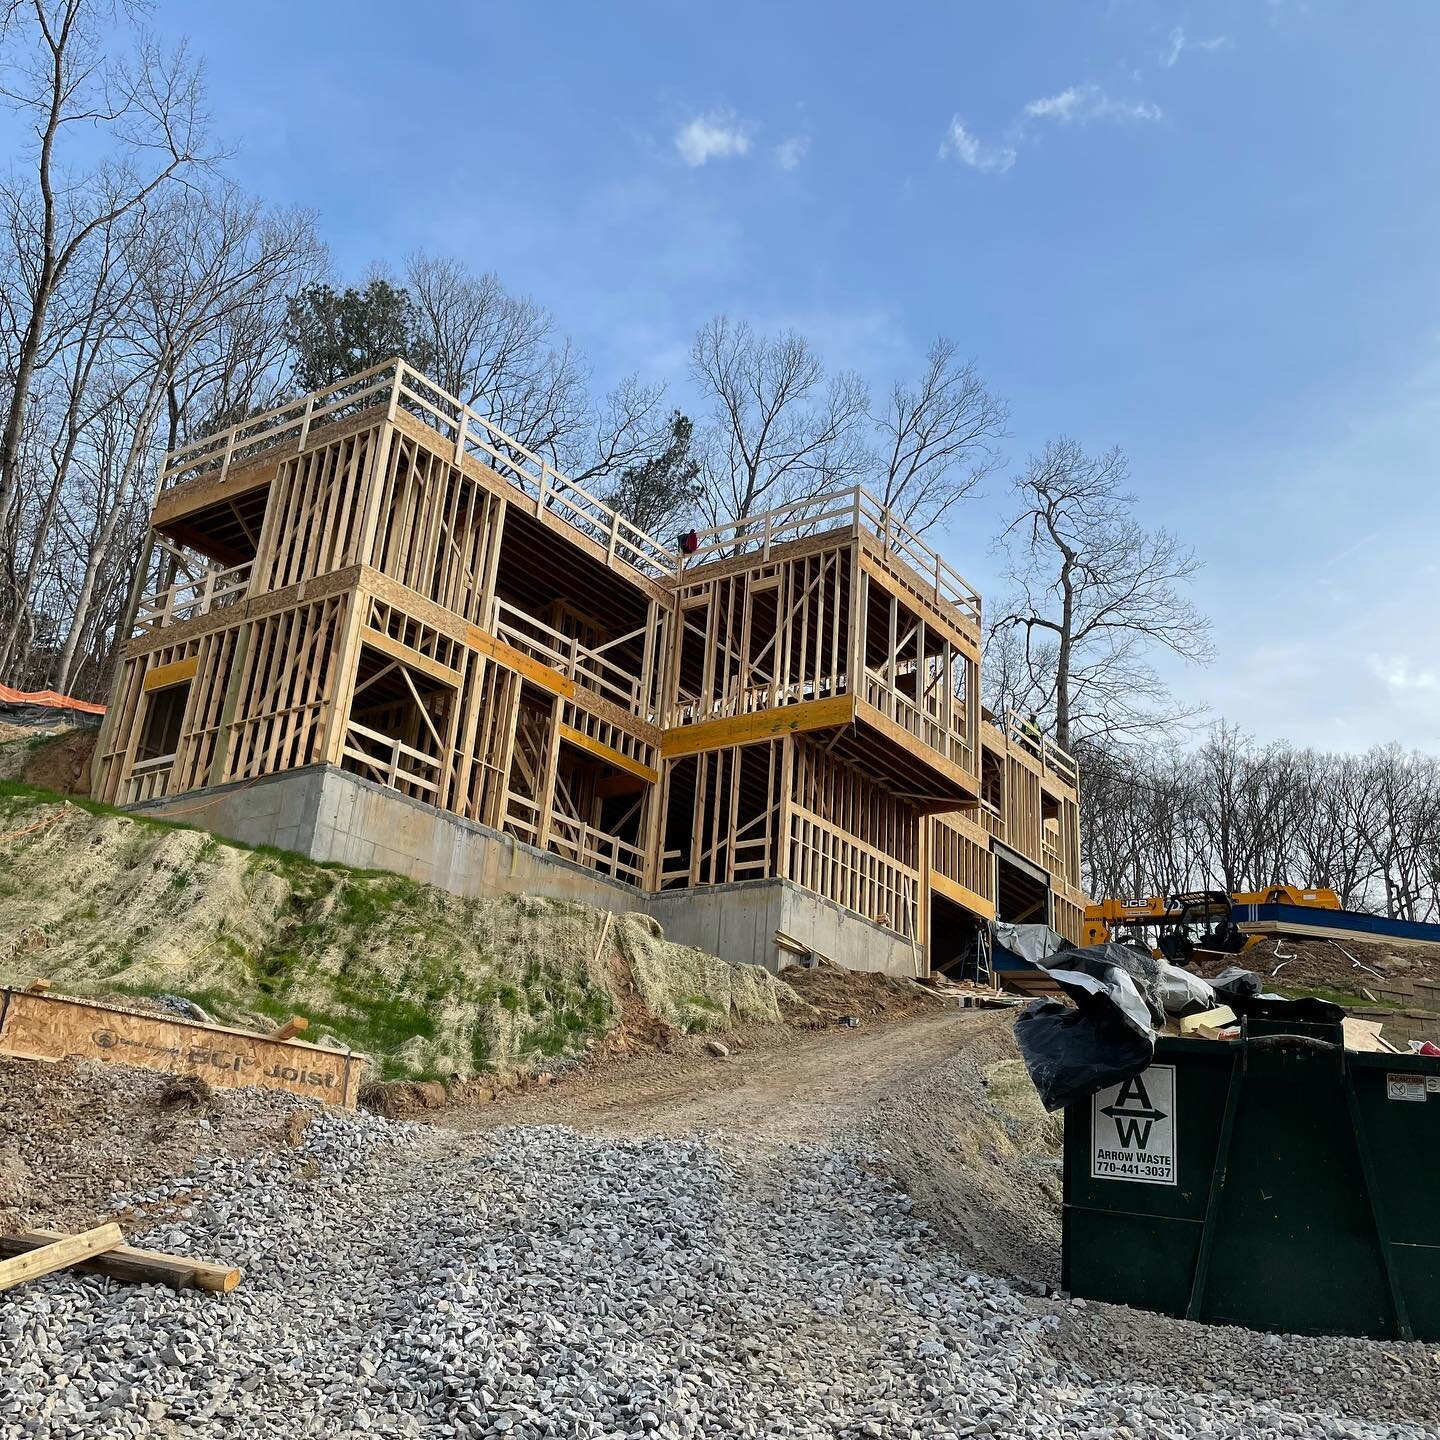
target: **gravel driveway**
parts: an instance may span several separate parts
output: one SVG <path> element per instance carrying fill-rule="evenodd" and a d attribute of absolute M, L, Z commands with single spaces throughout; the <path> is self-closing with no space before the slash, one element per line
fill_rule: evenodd
<path fill-rule="evenodd" d="M 583 1135 L 551 1124 L 463 1133 L 330 1112 L 317 1117 L 298 1147 L 270 1156 L 202 1162 L 170 1195 L 186 1208 L 147 1242 L 244 1264 L 246 1281 L 227 1298 L 58 1275 L 0 1297 L 0 1436 L 731 1436 L 1002 1437 L 1436 1436 L 1440 1371 L 1424 1348 L 1332 1341 L 1273 1341 L 1257 1370 L 1273 1377 L 1274 1399 L 1256 1398 L 1254 1380 L 1223 1373 L 1229 1358 L 1255 1355 L 1261 1337 L 1206 1330 L 1205 1388 L 1176 1384 L 1184 1356 L 1157 1370 L 1153 1354 L 1124 1379 L 1098 1380 L 1075 1358 L 1057 1307 L 968 1269 L 865 1156 L 800 1142 L 760 1156 L 692 1136 Z M 1336 1416 L 1335 1387 L 1314 1356 L 1368 1371 L 1388 1350 L 1410 1367 L 1411 1380 L 1376 1407 Z"/>

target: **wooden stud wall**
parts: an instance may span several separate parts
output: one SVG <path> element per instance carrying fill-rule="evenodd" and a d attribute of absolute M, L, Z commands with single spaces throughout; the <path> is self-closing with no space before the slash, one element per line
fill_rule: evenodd
<path fill-rule="evenodd" d="M 355 596 L 338 595 L 312 603 L 301 603 L 255 621 L 239 680 L 237 720 L 233 721 L 223 779 L 229 781 L 251 778 L 313 763 L 322 753 L 323 731 L 321 722 L 328 719 L 327 706 L 335 676 L 336 642 L 347 607 L 358 602 Z"/>
<path fill-rule="evenodd" d="M 254 567 L 250 594 L 257 595 L 343 568 L 360 560 L 365 522 L 367 487 L 380 433 L 379 426 L 320 446 L 281 463 L 271 487 Z"/>
<path fill-rule="evenodd" d="M 389 447 L 385 472 L 378 488 L 374 538 L 364 558 L 377 569 L 441 607 L 475 624 L 486 624 L 503 529 L 504 501 L 467 476 L 448 458 L 400 431 L 395 431 Z"/>
<path fill-rule="evenodd" d="M 921 829 L 919 813 L 809 741 L 798 737 L 786 742 L 793 746 L 794 779 L 788 808 L 786 877 L 910 938 L 920 937 Z"/>
<path fill-rule="evenodd" d="M 1007 754 L 1006 761 L 1005 799 L 1004 813 L 1005 843 L 1036 862 L 1041 864 L 1041 785 L 1039 775 L 1012 754 Z"/>
<path fill-rule="evenodd" d="M 739 573 L 696 579 L 679 587 L 670 690 L 664 723 L 668 727 L 767 710 L 784 704 L 819 700 L 848 691 L 850 662 L 848 592 L 853 553 L 849 541 L 831 542 L 823 549 L 806 548 L 780 561 L 761 561 Z"/>
<path fill-rule="evenodd" d="M 993 907 L 995 900 L 995 862 L 989 847 L 989 836 L 982 828 L 959 816 L 936 817 L 930 820 L 930 871 L 972 892 Z"/>
<path fill-rule="evenodd" d="M 191 604 L 183 621 L 136 638 L 121 669 L 95 767 L 99 797 L 125 804 L 324 761 L 644 888 L 713 884 L 782 876 L 923 943 L 930 874 L 994 909 L 993 835 L 1041 863 L 1044 807 L 1060 819 L 1054 842 L 1057 927 L 1079 926 L 1078 804 L 980 717 L 975 621 L 937 605 L 935 593 L 859 531 L 843 527 L 681 572 L 670 588 L 624 573 L 625 603 L 605 622 L 606 581 L 591 574 L 583 603 L 526 601 L 525 566 L 565 562 L 563 531 L 536 524 L 502 480 L 394 408 L 316 431 L 313 444 L 279 458 L 268 482 L 252 466 L 234 472 L 248 496 L 269 484 L 248 590 L 212 586 L 227 608 Z M 1002 814 L 983 828 L 968 817 L 927 818 L 862 769 L 855 733 L 881 729 L 874 708 L 903 733 L 888 742 L 923 759 L 938 753 L 978 779 L 982 728 L 1003 774 Z M 174 756 L 136 756 L 150 715 L 170 734 L 179 714 Z M 690 729 L 700 722 L 780 717 L 759 736 Z M 662 731 L 696 737 L 662 761 Z M 529 532 L 501 557 L 509 514 Z M 605 548 L 576 539 L 593 563 L 606 564 Z"/>
<path fill-rule="evenodd" d="M 659 867 L 660 887 L 711 885 L 777 875 L 781 852 L 779 838 L 787 748 L 796 742 L 786 739 L 712 750 L 667 762 L 665 796 L 668 808 Z"/>
<path fill-rule="evenodd" d="M 1052 918 L 1053 928 L 1068 940 L 1077 945 L 1083 944 L 1084 912 L 1084 904 L 1069 897 L 1058 890 L 1052 891 Z"/>

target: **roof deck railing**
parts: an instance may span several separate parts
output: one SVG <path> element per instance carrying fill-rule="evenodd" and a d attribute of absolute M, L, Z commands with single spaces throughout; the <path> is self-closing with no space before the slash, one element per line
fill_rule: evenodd
<path fill-rule="evenodd" d="M 246 419 L 218 433 L 201 438 L 170 453 L 162 470 L 156 495 L 186 481 L 210 475 L 225 476 L 229 470 L 289 441 L 302 450 L 314 429 L 369 409 L 384 407 L 391 417 L 401 410 L 422 421 L 453 445 L 457 462 L 467 456 L 495 471 L 544 511 L 554 515 L 605 548 L 610 556 L 652 581 L 672 578 L 677 566 L 677 554 L 473 409 L 436 385 L 402 359 L 394 358 L 363 372 Z"/>
<path fill-rule="evenodd" d="M 978 626 L 981 618 L 981 597 L 976 590 L 890 508 L 858 484 L 816 496 L 799 499 L 763 513 L 725 522 L 697 532 L 697 548 L 683 560 L 689 565 L 750 554 L 767 558 L 773 546 L 833 529 L 848 528 L 871 535 L 879 541 L 885 555 L 903 563 L 934 591 L 936 600 L 957 607 L 965 618 Z"/>
<path fill-rule="evenodd" d="M 1025 749 L 1041 762 L 1043 769 L 1055 774 L 1060 780 L 1073 787 L 1078 783 L 1079 770 L 1074 756 L 1045 735 L 1043 731 L 1021 718 L 1017 711 L 1009 710 L 995 722 L 1000 732 L 1010 741 Z"/>
<path fill-rule="evenodd" d="M 671 580 L 698 562 L 759 552 L 766 557 L 774 545 L 831 529 L 851 527 L 878 540 L 885 555 L 902 563 L 932 589 L 937 600 L 954 606 L 975 625 L 980 623 L 981 601 L 978 592 L 889 507 L 859 485 L 807 498 L 699 531 L 696 552 L 683 556 L 642 529 L 483 416 L 397 357 L 177 448 L 165 458 L 155 495 L 206 475 L 224 477 L 232 469 L 288 442 L 303 451 L 312 431 L 372 408 L 384 408 L 392 418 L 400 410 L 422 421 L 453 445 L 457 462 L 467 456 L 495 471 L 544 510 L 604 547 L 610 557 L 651 580 Z"/>

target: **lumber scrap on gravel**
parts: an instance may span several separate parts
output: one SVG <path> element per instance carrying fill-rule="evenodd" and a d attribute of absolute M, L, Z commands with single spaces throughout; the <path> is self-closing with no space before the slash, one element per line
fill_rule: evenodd
<path fill-rule="evenodd" d="M 130 1246 L 118 1241 L 114 1245 L 69 1263 L 80 1269 L 123 1281 L 163 1284 L 173 1289 L 198 1288 L 214 1293 L 228 1293 L 240 1283 L 243 1272 L 237 1267 L 201 1261 L 193 1258 Z M 0 1236 L 0 1255 L 17 1257 L 0 1262 L 0 1267 L 31 1259 L 72 1239 L 63 1232 L 41 1229 L 30 1229 L 17 1234 Z M 112 1225 L 99 1228 L 113 1231 L 120 1238 L 119 1226 Z"/>
<path fill-rule="evenodd" d="M 123 1235 L 118 1224 L 108 1223 L 76 1235 L 62 1235 L 52 1240 L 42 1240 L 35 1247 L 0 1262 L 0 1291 L 6 1291 L 20 1284 L 75 1265 L 123 1243 Z"/>

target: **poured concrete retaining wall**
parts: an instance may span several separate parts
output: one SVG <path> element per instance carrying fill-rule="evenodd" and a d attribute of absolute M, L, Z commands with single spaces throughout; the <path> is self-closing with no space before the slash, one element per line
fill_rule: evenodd
<path fill-rule="evenodd" d="M 737 963 L 759 963 L 774 971 L 798 958 L 776 946 L 776 930 L 847 968 L 908 976 L 917 974 L 917 951 L 899 935 L 786 881 L 771 879 L 648 894 L 473 822 L 444 812 L 350 773 L 326 766 L 312 766 L 253 781 L 209 788 L 130 807 L 138 812 L 177 820 L 247 844 L 275 846 L 319 861 L 392 871 L 467 897 L 519 893 L 575 901 L 610 911 L 647 913 L 659 922 L 668 937 Z"/>
<path fill-rule="evenodd" d="M 627 884 L 601 875 L 491 829 L 443 812 L 348 772 L 325 766 L 313 766 L 130 807 L 134 811 L 178 820 L 246 844 L 275 846 L 315 860 L 368 869 L 384 869 L 467 896 L 519 893 L 576 901 L 607 910 L 648 912 L 647 894 Z"/>
<path fill-rule="evenodd" d="M 732 960 L 763 964 L 774 972 L 800 959 L 775 943 L 777 930 L 846 968 L 907 976 L 916 976 L 917 952 L 906 939 L 790 882 L 775 878 L 668 892 L 649 896 L 649 911 L 670 938 Z"/>

